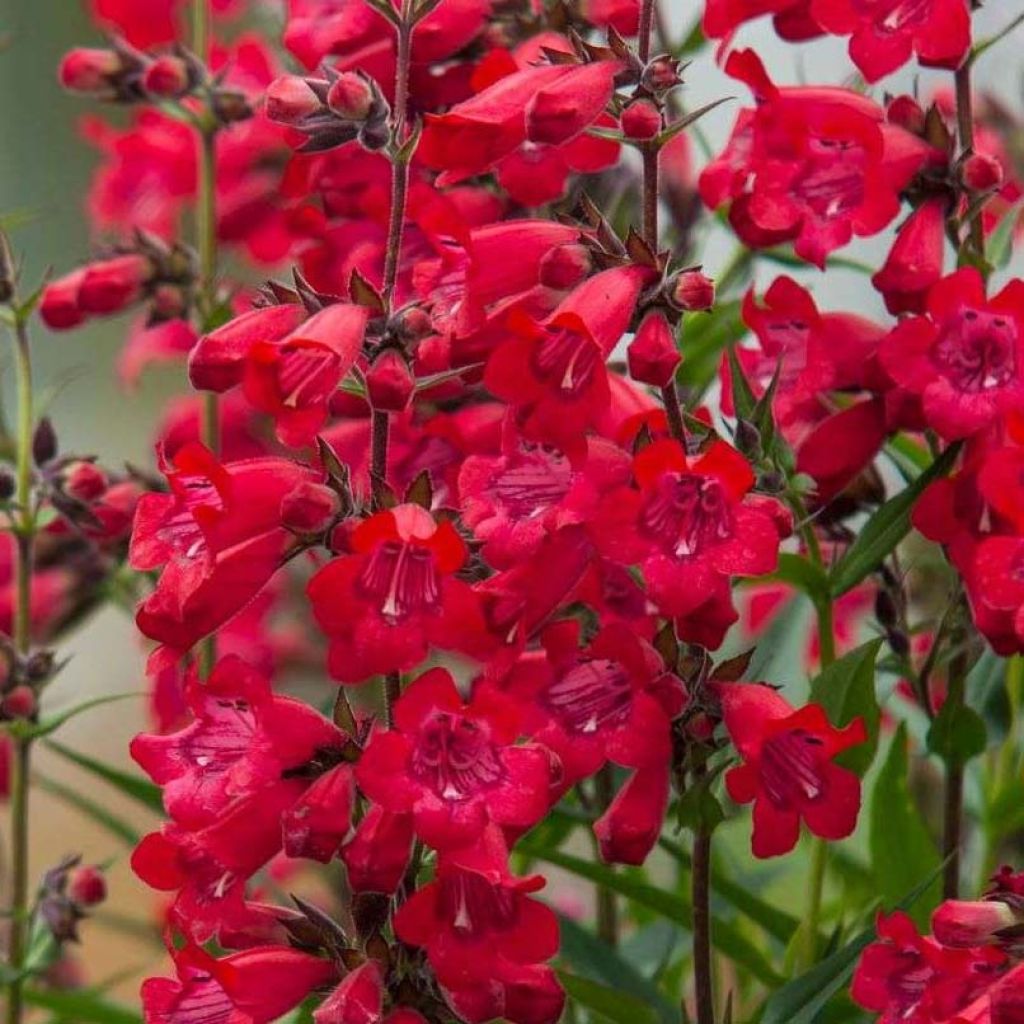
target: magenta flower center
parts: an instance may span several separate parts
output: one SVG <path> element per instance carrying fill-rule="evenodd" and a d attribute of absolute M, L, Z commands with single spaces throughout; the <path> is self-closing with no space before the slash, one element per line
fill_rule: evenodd
<path fill-rule="evenodd" d="M 182 754 L 208 775 L 222 774 L 251 751 L 253 737 L 256 731 L 256 718 L 250 703 L 242 699 L 222 699 L 217 701 L 219 711 L 216 717 L 207 720 L 202 728 L 183 744 Z"/>
<path fill-rule="evenodd" d="M 504 777 L 505 771 L 497 748 L 486 729 L 471 719 L 439 711 L 423 727 L 411 756 L 410 771 L 413 776 L 430 787 L 442 800 L 461 801 L 477 795 L 495 785 Z"/>
<path fill-rule="evenodd" d="M 535 448 L 496 474 L 491 480 L 489 489 L 497 503 L 504 507 L 513 518 L 519 519 L 538 514 L 562 500 L 570 488 L 572 472 L 568 459 L 563 455 L 551 449 Z"/>
<path fill-rule="evenodd" d="M 641 509 L 640 526 L 646 533 L 657 541 L 666 552 L 678 557 L 696 556 L 733 536 L 734 521 L 725 492 L 717 479 L 688 473 L 680 474 L 668 473 L 663 475 Z"/>
<path fill-rule="evenodd" d="M 196 475 L 178 481 L 184 487 L 176 493 L 177 501 L 174 508 L 161 524 L 158 535 L 163 542 L 171 546 L 183 556 L 191 558 L 205 553 L 207 547 L 205 537 L 195 518 L 195 510 L 201 506 L 222 510 L 224 506 L 223 500 L 215 486 L 208 477 Z"/>
<path fill-rule="evenodd" d="M 532 357 L 533 369 L 541 380 L 553 384 L 559 394 L 566 398 L 576 398 L 586 390 L 593 381 L 596 368 L 601 361 L 599 349 L 589 337 L 564 329 L 548 333 L 535 348 Z"/>
<path fill-rule="evenodd" d="M 509 930 L 517 921 L 518 909 L 515 894 L 504 886 L 495 886 L 475 872 L 461 871 L 456 874 L 442 877 L 439 888 L 439 914 L 461 938 L 468 940 L 479 939 L 492 932 Z"/>
<path fill-rule="evenodd" d="M 303 347 L 282 348 L 277 369 L 278 383 L 282 405 L 291 408 L 298 408 L 324 400 L 334 388 L 337 357 L 326 347 Z"/>
<path fill-rule="evenodd" d="M 543 693 L 543 701 L 568 732 L 579 734 L 593 734 L 605 727 L 613 727 L 622 724 L 628 716 L 632 705 L 632 689 L 628 675 L 618 662 L 608 659 L 593 659 L 576 665 L 550 685 Z"/>
<path fill-rule="evenodd" d="M 842 216 L 861 206 L 864 200 L 865 182 L 862 150 L 854 144 L 830 139 L 818 139 L 814 141 L 815 156 L 808 161 L 801 176 L 793 185 L 794 195 L 821 218 L 827 220 Z"/>
<path fill-rule="evenodd" d="M 389 540 L 381 543 L 373 550 L 359 578 L 359 585 L 366 598 L 378 605 L 384 618 L 394 624 L 415 613 L 436 611 L 440 606 L 440 581 L 433 555 L 429 549 L 418 545 Z"/>
<path fill-rule="evenodd" d="M 772 737 L 763 744 L 760 757 L 760 779 L 763 790 L 772 803 L 780 810 L 793 810 L 805 803 L 816 801 L 824 795 L 825 785 L 821 771 L 822 743 L 819 737 L 800 729 L 795 729 Z"/>
<path fill-rule="evenodd" d="M 957 390 L 975 394 L 1006 386 L 1017 374 L 1016 348 L 1017 331 L 1014 321 L 1002 315 L 971 309 L 964 309 L 946 321 L 931 351 L 931 358 L 935 365 Z"/>

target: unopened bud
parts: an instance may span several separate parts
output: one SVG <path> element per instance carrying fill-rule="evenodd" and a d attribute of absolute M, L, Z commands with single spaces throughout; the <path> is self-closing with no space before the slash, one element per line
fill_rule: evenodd
<path fill-rule="evenodd" d="M 282 526 L 300 535 L 318 535 L 326 531 L 340 511 L 340 498 L 334 490 L 322 484 L 304 482 L 295 487 L 282 501 L 281 512 Z"/>
<path fill-rule="evenodd" d="M 238 91 L 222 89 L 213 94 L 211 108 L 219 124 L 228 125 L 247 120 L 253 117 L 254 113 L 253 107 L 244 93 Z"/>
<path fill-rule="evenodd" d="M 648 99 L 641 99 L 632 103 L 623 111 L 620 121 L 623 133 L 627 138 L 639 141 L 647 141 L 656 137 L 662 129 L 662 114 L 658 107 Z"/>
<path fill-rule="evenodd" d="M 993 157 L 985 154 L 975 153 L 968 157 L 961 166 L 960 171 L 961 180 L 968 189 L 977 192 L 987 192 L 997 189 L 1002 185 L 1004 178 L 1003 168 L 999 161 Z"/>
<path fill-rule="evenodd" d="M 664 387 L 673 380 L 676 371 L 682 360 L 675 342 L 673 331 L 662 313 L 655 310 L 646 316 L 627 350 L 627 359 L 630 376 L 636 381 L 658 387 Z"/>
<path fill-rule="evenodd" d="M 539 267 L 539 279 L 543 286 L 559 290 L 567 290 L 582 281 L 593 270 L 593 262 L 589 249 L 576 242 L 555 247 L 542 258 Z"/>
<path fill-rule="evenodd" d="M 888 122 L 913 134 L 920 136 L 924 134 L 926 126 L 926 115 L 923 109 L 914 97 L 905 94 L 893 98 L 889 103 L 886 109 L 886 115 Z"/>
<path fill-rule="evenodd" d="M 433 333 L 434 329 L 430 316 L 426 311 L 417 306 L 410 306 L 396 314 L 392 321 L 391 326 L 396 337 L 405 344 L 414 344 Z"/>
<path fill-rule="evenodd" d="M 668 297 L 673 306 L 682 311 L 705 311 L 711 309 L 715 300 L 715 283 L 699 270 L 682 271 L 673 281 Z"/>
<path fill-rule="evenodd" d="M 366 373 L 366 384 L 368 396 L 372 408 L 379 411 L 402 412 L 408 406 L 415 389 L 415 381 L 404 357 L 396 349 L 387 349 L 376 358 Z"/>
<path fill-rule="evenodd" d="M 180 57 L 168 53 L 156 58 L 145 69 L 142 79 L 142 89 L 150 96 L 169 99 L 177 99 L 189 93 L 195 84 L 188 63 Z"/>
<path fill-rule="evenodd" d="M 43 649 L 32 652 L 26 660 L 24 666 L 24 675 L 30 682 L 39 683 L 46 681 L 52 676 L 55 664 L 55 656 L 52 650 Z"/>
<path fill-rule="evenodd" d="M 82 866 L 71 870 L 68 877 L 67 894 L 73 903 L 80 907 L 85 908 L 93 907 L 101 903 L 106 899 L 107 887 L 105 878 L 101 870 L 95 866 Z"/>
<path fill-rule="evenodd" d="M 749 457 L 755 457 L 759 459 L 762 453 L 760 432 L 756 426 L 748 420 L 742 418 L 738 420 L 734 439 L 736 447 L 740 452 Z"/>
<path fill-rule="evenodd" d="M 375 106 L 375 96 L 372 86 L 364 76 L 355 72 L 344 72 L 332 83 L 327 95 L 327 105 L 337 117 L 350 121 L 363 121 L 369 116 Z"/>
<path fill-rule="evenodd" d="M 61 60 L 58 73 L 60 84 L 70 91 L 93 94 L 109 91 L 114 81 L 124 68 L 121 56 L 113 49 L 85 48 L 76 48 L 68 52 Z"/>
<path fill-rule="evenodd" d="M 936 940 L 945 946 L 957 948 L 973 947 L 990 943 L 997 933 L 1020 923 L 1014 910 L 1006 903 L 1000 900 L 973 901 L 947 900 L 939 906 L 932 916 L 932 929 Z"/>
<path fill-rule="evenodd" d="M 140 254 L 132 253 L 93 263 L 86 267 L 78 292 L 77 300 L 80 309 L 87 314 L 107 315 L 117 313 L 138 299 L 145 285 L 153 276 L 153 265 L 149 258 Z"/>
<path fill-rule="evenodd" d="M 265 113 L 270 120 L 280 123 L 294 126 L 306 118 L 321 112 L 323 105 L 306 80 L 298 75 L 284 75 L 274 80 L 266 90 L 265 99 Z"/>
<path fill-rule="evenodd" d="M 37 425 L 32 438 L 32 448 L 33 460 L 37 466 L 44 466 L 56 456 L 58 451 L 58 442 L 52 423 L 48 417 L 43 417 Z"/>
<path fill-rule="evenodd" d="M 0 703 L 0 710 L 6 719 L 30 719 L 35 713 L 37 705 L 36 696 L 32 688 L 26 685 L 18 685 L 5 695 Z"/>
<path fill-rule="evenodd" d="M 63 489 L 65 493 L 79 501 L 88 504 L 98 499 L 106 491 L 109 482 L 105 473 L 93 463 L 83 460 L 71 464 L 63 472 Z"/>
<path fill-rule="evenodd" d="M 39 312 L 42 320 L 51 330 L 66 330 L 79 325 L 85 320 L 86 316 L 79 303 L 79 295 L 81 284 L 84 279 L 86 271 L 82 268 L 64 276 L 46 286 L 40 299 Z"/>
<path fill-rule="evenodd" d="M 678 61 L 668 56 L 660 56 L 651 61 L 644 70 L 642 77 L 642 85 L 648 90 L 655 93 L 662 93 L 681 84 L 680 66 Z"/>

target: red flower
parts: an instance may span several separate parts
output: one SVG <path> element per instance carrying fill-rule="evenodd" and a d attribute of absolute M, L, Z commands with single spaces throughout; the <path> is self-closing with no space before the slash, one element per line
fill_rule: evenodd
<path fill-rule="evenodd" d="M 605 813 L 594 825 L 594 833 L 598 840 L 602 857 L 606 862 L 642 865 L 660 837 L 667 810 L 671 786 L 668 760 L 639 767 L 619 791 Z"/>
<path fill-rule="evenodd" d="M 915 54 L 921 65 L 954 69 L 959 67 L 969 52 L 971 44 L 971 18 L 966 0 L 875 0 L 865 3 L 860 0 L 810 0 L 811 14 L 824 31 L 837 35 L 851 35 L 849 50 L 851 58 L 870 83 L 904 66 Z"/>
<path fill-rule="evenodd" d="M 928 292 L 942 277 L 945 237 L 946 200 L 939 198 L 926 200 L 902 225 L 883 266 L 872 278 L 872 284 L 883 296 L 889 313 L 924 313 Z"/>
<path fill-rule="evenodd" d="M 428 166 L 443 171 L 438 183 L 445 186 L 497 168 L 500 182 L 512 198 L 529 206 L 560 198 L 570 169 L 594 171 L 615 161 L 618 146 L 580 137 L 603 115 L 611 99 L 620 65 L 615 61 L 598 61 L 588 64 L 539 64 L 504 68 L 501 77 L 443 115 L 428 115 L 417 156 Z M 531 40 L 529 54 L 519 51 L 517 63 L 538 54 L 535 40 Z M 560 38 L 546 39 L 560 49 Z"/>
<path fill-rule="evenodd" d="M 637 489 L 624 488 L 608 493 L 591 524 L 595 544 L 610 557 L 626 564 L 641 564 L 651 597 L 666 616 L 685 616 L 716 595 L 720 585 L 734 575 L 761 575 L 772 571 L 776 565 L 781 533 L 773 514 L 775 505 L 744 497 L 754 484 L 753 472 L 740 454 L 723 442 L 716 442 L 701 456 L 689 459 L 676 442 L 662 439 L 640 450 L 633 463 Z"/>
<path fill-rule="evenodd" d="M 515 744 L 521 731 L 518 710 L 512 702 L 493 692 L 482 693 L 468 704 L 464 703 L 449 672 L 435 668 L 413 682 L 395 705 L 394 730 L 376 732 L 357 767 L 359 785 L 371 800 L 394 812 L 412 811 L 417 835 L 430 845 L 445 850 L 475 841 L 489 821 L 511 829 L 524 829 L 536 823 L 547 810 L 551 765 L 548 753 L 536 746 Z"/>
<path fill-rule="evenodd" d="M 447 520 L 438 522 L 419 505 L 403 504 L 362 521 L 351 534 L 352 553 L 332 560 L 313 577 L 307 589 L 318 622 L 331 641 L 329 661 L 330 674 L 344 683 L 358 683 L 376 674 L 410 670 L 422 661 L 431 646 L 474 653 L 486 649 L 489 643 L 479 603 L 471 588 L 453 576 L 466 560 L 466 547 L 453 525 Z"/>
<path fill-rule="evenodd" d="M 405 874 L 411 852 L 414 833 L 412 814 L 390 812 L 378 805 L 371 805 L 360 821 L 354 833 L 341 849 L 341 857 L 346 865 L 349 885 L 355 893 L 366 892 L 392 893 L 396 891 Z"/>
<path fill-rule="evenodd" d="M 744 763 L 726 772 L 728 794 L 738 803 L 754 802 L 752 848 L 755 856 L 765 858 L 788 853 L 797 843 L 801 818 L 813 834 L 830 841 L 844 838 L 854 831 L 860 806 L 860 780 L 854 773 L 833 763 L 837 754 L 868 739 L 863 721 L 859 718 L 842 730 L 832 727 L 820 706 L 811 704 L 795 711 L 777 692 L 764 684 L 718 684 L 725 725 Z"/>
<path fill-rule="evenodd" d="M 896 382 L 920 398 L 926 420 L 945 440 L 965 438 L 988 427 L 1005 411 L 1018 406 L 1024 396 L 1024 282 L 1014 279 L 994 298 L 987 300 L 983 279 L 978 271 L 967 267 L 941 280 L 929 291 L 926 315 L 903 320 L 882 344 L 880 355 L 884 368 Z"/>
<path fill-rule="evenodd" d="M 186 698 L 194 720 L 184 728 L 168 735 L 141 734 L 132 741 L 130 754 L 163 791 L 164 804 L 169 816 L 184 827 L 197 829 L 213 822 L 233 803 L 279 781 L 286 772 L 307 765 L 318 754 L 340 751 L 346 737 L 315 709 L 297 699 L 273 694 L 269 680 L 237 657 L 222 658 L 206 681 L 192 673 L 186 684 Z"/>
<path fill-rule="evenodd" d="M 721 38 L 731 35 L 741 24 L 769 14 L 773 15 L 775 29 L 782 38 L 794 41 L 800 41 L 812 38 L 822 32 L 810 15 L 811 0 L 707 0 L 703 20 L 703 29 L 708 38 Z"/>
<path fill-rule="evenodd" d="M 384 980 L 380 966 L 375 960 L 369 960 L 348 972 L 341 982 L 313 1013 L 313 1024 L 376 1024 L 383 1020 Z"/>
<path fill-rule="evenodd" d="M 854 91 L 827 87 L 776 87 L 769 79 L 758 57 L 750 50 L 732 52 L 725 66 L 729 74 L 749 84 L 759 105 L 753 110 L 741 111 L 725 151 L 705 169 L 700 178 L 700 194 L 707 205 L 715 209 L 731 199 L 730 222 L 743 241 L 754 248 L 792 240 L 798 256 L 823 268 L 828 255 L 857 236 L 875 235 L 898 215 L 900 193 L 935 151 L 909 132 L 884 122 L 883 109 Z"/>
<path fill-rule="evenodd" d="M 507 851 L 499 830 L 489 829 L 478 844 L 440 856 L 435 880 L 421 887 L 400 907 L 394 922 L 396 934 L 401 941 L 423 947 L 441 985 L 449 989 L 460 989 L 486 982 L 500 974 L 502 961 L 518 965 L 538 964 L 556 955 L 559 942 L 557 917 L 550 908 L 529 896 L 545 885 L 542 876 L 516 877 L 509 872 Z"/>
<path fill-rule="evenodd" d="M 301 797 L 282 817 L 283 847 L 286 855 L 293 858 L 307 858 L 326 864 L 335 856 L 348 832 L 355 795 L 353 768 L 351 764 L 342 763 L 328 770 L 317 778 Z"/>
<path fill-rule="evenodd" d="M 541 635 L 545 653 L 527 652 L 500 686 L 525 710 L 524 731 L 558 755 L 563 771 L 562 784 L 567 787 L 599 770 L 609 760 L 631 768 L 671 760 L 670 722 L 682 708 L 684 697 L 679 680 L 667 673 L 660 656 L 623 624 L 608 624 L 585 649 L 579 649 L 580 627 L 575 620 L 554 623 Z"/>
<path fill-rule="evenodd" d="M 645 268 L 632 266 L 602 271 L 575 289 L 542 324 L 524 315 L 512 313 L 509 325 L 514 335 L 495 350 L 485 370 L 485 383 L 491 392 L 514 407 L 526 438 L 554 445 L 569 453 L 579 450 L 584 429 L 595 424 L 610 402 L 606 359 L 630 326 L 641 290 L 651 273 Z"/>
<path fill-rule="evenodd" d="M 545 538 L 561 526 L 585 521 L 603 491 L 629 478 L 629 457 L 617 446 L 595 437 L 585 439 L 586 457 L 577 465 L 555 448 L 522 442 L 514 432 L 508 432 L 504 454 L 471 456 L 463 463 L 457 483 L 462 502 L 463 521 L 483 543 L 482 553 L 489 566 L 506 569 L 532 556 Z"/>
<path fill-rule="evenodd" d="M 140 604 L 136 621 L 143 634 L 183 652 L 244 607 L 272 577 L 294 538 L 280 524 L 281 501 L 298 484 L 318 477 L 315 471 L 284 459 L 269 457 L 222 464 L 200 444 L 184 445 L 163 468 L 171 488 L 171 494 L 146 493 L 138 503 L 131 545 L 131 563 L 135 569 L 150 570 L 165 565 L 155 591 Z"/>
<path fill-rule="evenodd" d="M 146 1024 L 190 1024 L 194 1021 L 230 1021 L 234 1024 L 270 1024 L 299 1004 L 315 989 L 328 984 L 337 976 L 337 970 L 331 962 L 282 946 L 255 947 L 216 960 L 194 944 L 172 952 L 178 979 L 150 978 L 143 983 L 141 997 Z"/>
<path fill-rule="evenodd" d="M 856 1003 L 880 1015 L 879 1024 L 921 1024 L 953 1018 L 996 981 L 1006 961 L 1005 955 L 995 949 L 953 950 L 942 947 L 933 938 L 920 936 L 910 918 L 902 912 L 878 916 L 877 926 L 879 940 L 866 947 L 857 966 L 851 988 L 851 995 Z"/>

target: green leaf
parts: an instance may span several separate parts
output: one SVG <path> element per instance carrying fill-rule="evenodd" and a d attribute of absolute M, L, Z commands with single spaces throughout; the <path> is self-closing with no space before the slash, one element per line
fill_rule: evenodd
<path fill-rule="evenodd" d="M 529 855 L 559 867 L 602 886 L 677 924 L 692 932 L 692 907 L 680 896 L 650 885 L 622 872 L 616 872 L 607 866 L 577 857 L 559 850 L 551 850 L 532 846 L 528 837 L 518 843 L 518 848 Z M 712 924 L 712 943 L 721 952 L 766 984 L 777 984 L 781 978 L 761 952 L 731 923 L 715 917 Z"/>
<path fill-rule="evenodd" d="M 721 97 L 685 114 L 662 131 L 657 138 L 658 145 L 662 146 L 714 109 L 724 103 L 733 101 L 736 97 L 727 96 Z"/>
<path fill-rule="evenodd" d="M 647 1002 L 618 989 L 609 987 L 587 978 L 560 969 L 557 973 L 564 990 L 575 1004 L 585 1007 L 606 1020 L 623 1024 L 652 1024 L 661 1019 Z"/>
<path fill-rule="evenodd" d="M 711 834 L 725 819 L 725 814 L 718 799 L 712 791 L 712 787 L 716 779 L 728 765 L 728 760 L 723 760 L 711 771 L 689 786 L 678 800 L 677 807 L 677 822 L 680 827 Z"/>
<path fill-rule="evenodd" d="M 873 788 L 869 817 L 869 844 L 873 875 L 878 892 L 888 901 L 895 901 L 922 878 L 931 875 L 937 878 L 914 911 L 916 921 L 923 926 L 941 897 L 941 889 L 937 875 L 940 857 L 908 787 L 908 753 L 906 724 L 901 722 Z"/>
<path fill-rule="evenodd" d="M 163 806 L 160 788 L 143 777 L 111 766 L 69 748 L 54 740 L 48 740 L 45 745 L 57 754 L 93 775 L 105 781 L 146 808 L 158 814 L 163 814 Z"/>
<path fill-rule="evenodd" d="M 118 816 L 109 811 L 106 807 L 82 793 L 37 771 L 33 776 L 33 781 L 39 788 L 60 800 L 64 803 L 87 816 L 112 835 L 130 846 L 138 845 L 140 837 L 138 831 Z"/>
<path fill-rule="evenodd" d="M 927 736 L 928 749 L 942 758 L 946 764 L 962 765 L 985 751 L 987 744 L 987 732 L 984 720 L 974 709 L 953 701 L 945 701 L 931 724 Z"/>
<path fill-rule="evenodd" d="M 845 727 L 859 717 L 863 720 L 868 736 L 867 741 L 845 751 L 836 758 L 837 762 L 860 775 L 864 774 L 873 761 L 877 749 L 880 714 L 875 688 L 875 665 L 883 639 L 877 638 L 850 652 L 824 669 L 811 684 L 811 701 L 822 706 L 834 726 Z"/>
<path fill-rule="evenodd" d="M 846 988 L 861 953 L 876 937 L 875 928 L 871 927 L 860 934 L 844 947 L 821 961 L 805 973 L 787 983 L 773 993 L 766 1002 L 759 1024 L 814 1024 L 829 1001 Z M 898 905 L 900 909 L 909 909 L 941 877 L 941 864 L 932 874 L 915 887 Z"/>
<path fill-rule="evenodd" d="M 690 314 L 683 319 L 680 331 L 681 348 L 685 357 L 676 379 L 687 391 L 687 407 L 692 409 L 715 379 L 723 350 L 745 336 L 748 330 L 742 319 L 740 301 L 734 300 L 714 307 L 711 312 Z"/>
<path fill-rule="evenodd" d="M 1024 210 L 1024 198 L 1016 202 L 1004 213 L 989 238 L 987 250 L 987 257 L 992 266 L 998 269 L 1005 269 L 1009 264 L 1012 257 L 1014 236 Z"/>
<path fill-rule="evenodd" d="M 25 990 L 25 999 L 28 1004 L 48 1011 L 76 1024 L 143 1024 L 141 1017 L 130 1009 L 109 1001 L 88 990 L 42 990 L 30 988 Z"/>
<path fill-rule="evenodd" d="M 785 583 L 802 591 L 817 605 L 830 601 L 828 577 L 820 567 L 810 560 L 788 552 L 780 553 L 777 569 L 769 578 Z"/>
<path fill-rule="evenodd" d="M 1012 662 L 999 656 L 987 647 L 967 676 L 965 702 L 976 711 L 984 721 L 990 742 L 999 742 L 1007 738 L 1013 719 L 1013 709 L 1009 698 L 1007 682 Z"/>
<path fill-rule="evenodd" d="M 618 1016 L 620 1012 L 631 1008 L 637 1001 L 642 1005 L 646 1020 L 675 1024 L 678 1012 L 659 989 L 614 949 L 569 918 L 560 915 L 561 946 L 560 957 L 571 964 L 577 973 L 569 976 L 579 982 L 584 982 L 580 989 L 586 988 L 589 998 L 600 998 L 601 1006 L 584 1000 L 585 1004 L 612 1020 L 627 1022 L 639 1018 Z M 607 998 L 608 991 L 626 997 L 622 1003 L 615 1003 Z M 573 989 L 566 985 L 567 992 L 574 996 Z M 614 986 L 606 990 L 605 985 Z"/>
<path fill-rule="evenodd" d="M 737 419 L 752 421 L 757 407 L 757 400 L 736 354 L 735 346 L 730 346 L 728 353 L 728 359 L 730 367 L 730 380 L 735 410 Z"/>
<path fill-rule="evenodd" d="M 830 577 L 832 595 L 837 598 L 852 589 L 880 565 L 909 532 L 911 511 L 919 496 L 930 483 L 946 474 L 954 463 L 961 445 L 955 444 L 947 448 L 917 479 L 880 507 L 870 518 L 844 556 L 833 568 Z"/>
<path fill-rule="evenodd" d="M 100 706 L 128 699 L 145 696 L 140 691 L 103 696 L 88 700 L 63 711 L 42 718 L 38 723 L 20 722 L 9 723 L 7 727 L 11 734 L 20 738 L 37 739 L 50 735 L 74 717 Z"/>

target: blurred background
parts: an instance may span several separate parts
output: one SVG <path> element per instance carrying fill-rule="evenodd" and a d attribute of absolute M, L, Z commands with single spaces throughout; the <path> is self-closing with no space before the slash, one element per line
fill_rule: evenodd
<path fill-rule="evenodd" d="M 24 263 L 24 279 L 30 288 L 49 267 L 63 274 L 89 253 L 90 239 L 82 209 L 95 155 L 80 133 L 79 119 L 95 109 L 58 89 L 54 71 L 63 52 L 74 45 L 93 45 L 99 37 L 78 0 L 0 0 L 0 214 Z M 184 373 L 167 369 L 148 374 L 138 391 L 125 393 L 112 369 L 124 339 L 125 322 L 100 321 L 94 326 L 57 336 L 36 329 L 34 350 L 40 391 L 48 406 L 63 450 L 95 454 L 112 467 L 128 461 L 144 466 L 152 464 L 151 438 L 166 399 L 184 389 Z M 50 711 L 93 696 L 142 690 L 145 651 L 127 614 L 107 607 L 69 637 L 62 652 L 73 659 L 47 694 Z M 139 976 L 159 962 L 160 949 L 125 924 L 126 919 L 141 920 L 156 910 L 156 899 L 134 880 L 122 851 L 110 863 L 110 901 L 84 929 L 92 982 L 118 976 L 117 993 L 131 999 Z M 34 876 L 69 852 L 81 852 L 87 861 L 108 861 L 116 844 L 84 816 L 59 799 L 37 791 L 33 803 L 32 858 Z M 777 42 L 766 21 L 745 29 L 739 42 L 757 47 L 777 82 L 840 81 L 851 67 L 839 39 L 796 49 Z M 61 734 L 63 744 L 128 768 L 127 742 L 144 724 L 141 700 L 127 700 L 76 718 Z M 716 69 L 710 53 L 703 53 L 688 74 L 687 103 L 694 107 L 723 95 L 746 95 Z M 825 308 L 852 304 L 868 315 L 882 310 L 866 308 L 860 280 L 839 272 L 830 274 L 826 285 L 805 274 Z M 998 58 L 984 62 L 977 76 L 980 88 L 992 89 L 1020 109 L 1021 83 L 1005 76 Z M 700 124 L 712 149 L 721 142 L 734 116 L 735 105 L 728 105 Z M 690 0 L 663 0 L 679 36 L 699 15 L 701 5 Z M 710 236 L 702 258 L 711 276 L 725 263 L 734 244 L 725 237 Z M 141 829 L 151 824 L 107 788 L 96 782 L 95 796 Z M 993 0 L 978 17 L 982 33 L 1004 24 L 1017 4 Z M 41 749 L 37 768 L 58 783 L 72 774 L 66 762 Z M 885 83 L 889 90 L 930 90 L 929 82 L 895 77 Z M 857 249 L 861 259 L 886 251 L 889 234 Z M 782 652 L 779 671 L 802 672 L 800 654 Z M 0 354 L 1 391 L 10 399 L 9 360 Z M 702 162 L 699 145 L 694 147 L 696 162 Z"/>

